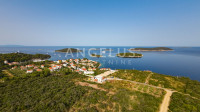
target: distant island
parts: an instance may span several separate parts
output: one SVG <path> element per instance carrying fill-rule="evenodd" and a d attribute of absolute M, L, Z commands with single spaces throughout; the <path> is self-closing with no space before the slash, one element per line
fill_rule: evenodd
<path fill-rule="evenodd" d="M 73 48 L 66 48 L 59 50 L 55 50 L 55 52 L 72 52 L 73 53 L 78 52 L 82 52 L 82 50 L 80 50 Z"/>
<path fill-rule="evenodd" d="M 119 53 L 115 56 L 119 57 L 126 58 L 140 58 L 144 55 L 137 53 Z"/>
<path fill-rule="evenodd" d="M 131 51 L 173 51 L 173 49 L 165 47 L 155 47 L 153 48 L 134 48 L 128 49 Z"/>
<path fill-rule="evenodd" d="M 90 55 L 93 57 L 99 57 L 97 58 L 102 57 L 102 55 L 92 54 Z"/>
<path fill-rule="evenodd" d="M 103 51 L 113 51 L 113 49 L 103 49 Z"/>

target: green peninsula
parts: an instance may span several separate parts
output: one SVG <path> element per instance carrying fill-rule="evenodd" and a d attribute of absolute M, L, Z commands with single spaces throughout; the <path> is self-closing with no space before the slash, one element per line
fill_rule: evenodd
<path fill-rule="evenodd" d="M 73 53 L 78 52 L 82 52 L 82 50 L 80 50 L 73 48 L 66 48 L 59 50 L 55 50 L 55 52 L 72 52 Z"/>

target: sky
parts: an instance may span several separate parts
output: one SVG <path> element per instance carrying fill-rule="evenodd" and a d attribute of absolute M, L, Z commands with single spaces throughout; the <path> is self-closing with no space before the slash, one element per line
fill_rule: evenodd
<path fill-rule="evenodd" d="M 0 0 L 0 45 L 15 45 L 38 46 L 200 46 L 200 0 Z"/>

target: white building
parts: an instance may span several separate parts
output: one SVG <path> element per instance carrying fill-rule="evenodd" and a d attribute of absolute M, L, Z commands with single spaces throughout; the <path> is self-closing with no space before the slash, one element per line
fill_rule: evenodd
<path fill-rule="evenodd" d="M 60 61 L 54 61 L 54 63 L 58 63 L 59 65 Z"/>
<path fill-rule="evenodd" d="M 27 70 L 26 74 L 27 73 L 32 73 L 34 71 L 32 70 Z"/>
<path fill-rule="evenodd" d="M 107 79 L 102 76 L 95 76 L 94 79 L 97 79 L 97 82 L 102 83 L 107 80 Z"/>
<path fill-rule="evenodd" d="M 62 60 L 63 63 L 67 61 L 66 60 Z"/>
<path fill-rule="evenodd" d="M 94 71 L 84 71 L 84 74 L 94 74 Z"/>
<path fill-rule="evenodd" d="M 39 62 L 44 61 L 46 60 L 37 59 L 33 59 L 33 62 Z"/>
<path fill-rule="evenodd" d="M 8 64 L 8 61 L 6 60 L 5 59 L 4 64 Z"/>
<path fill-rule="evenodd" d="M 63 64 L 64 67 L 67 67 L 67 64 Z"/>
<path fill-rule="evenodd" d="M 41 64 L 41 68 L 44 68 L 46 66 L 42 65 Z"/>

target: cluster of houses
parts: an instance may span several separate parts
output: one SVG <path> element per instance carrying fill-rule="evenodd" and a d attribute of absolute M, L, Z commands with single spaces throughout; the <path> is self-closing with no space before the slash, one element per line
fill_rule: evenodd
<path fill-rule="evenodd" d="M 6 60 L 5 59 L 4 64 L 7 64 L 11 66 L 12 65 L 19 65 L 21 63 L 17 62 L 12 62 L 10 63 Z"/>
<path fill-rule="evenodd" d="M 48 68 L 52 71 L 53 71 L 57 70 L 63 67 L 67 67 L 73 70 L 74 71 L 79 73 L 82 74 L 82 73 L 87 75 L 88 74 L 94 74 L 94 72 L 99 66 L 98 62 L 92 60 L 84 59 L 69 59 L 67 60 L 62 60 L 54 61 L 55 64 L 51 64 L 51 67 Z M 103 69 L 99 69 L 102 70 L 109 70 L 109 68 L 101 68 Z"/>
<path fill-rule="evenodd" d="M 24 66 L 20 66 L 21 71 L 22 70 L 26 70 L 26 73 L 32 73 L 34 71 L 38 71 L 39 72 L 44 71 L 42 69 L 46 66 L 44 65 L 38 66 L 31 64 Z M 14 68 L 13 68 L 11 69 L 16 69 Z M 16 66 L 15 65 L 15 67 L 16 67 Z"/>
<path fill-rule="evenodd" d="M 58 71 L 62 68 L 65 67 L 63 68 L 68 68 L 75 72 L 78 72 L 80 74 L 86 74 L 84 75 L 94 74 L 94 71 L 101 65 L 97 62 L 92 60 L 86 59 L 69 59 L 67 60 L 61 60 L 49 62 L 49 65 L 47 66 L 46 67 L 47 68 L 52 72 L 54 71 Z M 20 65 L 20 69 L 26 71 L 26 73 L 33 73 L 34 71 L 38 71 L 38 72 L 42 71 L 45 67 L 46 66 L 44 65 L 38 65 L 28 64 L 30 65 L 21 66 Z M 10 69 L 15 69 L 19 67 L 19 66 L 16 66 L 21 64 L 18 62 L 14 62 L 8 63 L 8 61 L 4 61 L 5 64 L 12 65 L 16 65 Z M 110 70 L 110 68 L 102 68 L 99 70 Z M 39 61 L 41 61 L 40 59 Z"/>

